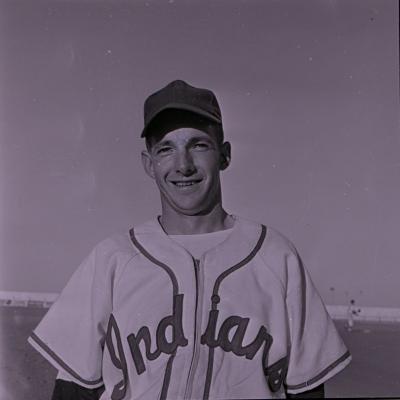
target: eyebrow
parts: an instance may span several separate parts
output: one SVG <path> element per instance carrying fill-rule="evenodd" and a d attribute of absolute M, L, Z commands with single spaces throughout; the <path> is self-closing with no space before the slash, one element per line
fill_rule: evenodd
<path fill-rule="evenodd" d="M 214 143 L 212 139 L 210 137 L 206 136 L 204 137 L 196 137 L 192 138 L 188 141 L 187 145 L 191 145 L 198 142 L 204 141 L 209 143 L 212 144 Z M 168 140 L 162 140 L 154 145 L 154 148 L 159 148 L 165 146 L 169 146 L 174 147 L 175 145 L 176 144 L 172 141 L 167 139 Z"/>
<path fill-rule="evenodd" d="M 153 145 L 155 146 L 152 147 L 156 148 L 164 146 L 173 146 L 173 142 L 169 140 L 161 140 L 161 141 Z"/>

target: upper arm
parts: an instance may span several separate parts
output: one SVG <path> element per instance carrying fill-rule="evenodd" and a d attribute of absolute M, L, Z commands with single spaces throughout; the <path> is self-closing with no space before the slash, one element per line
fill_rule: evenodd
<path fill-rule="evenodd" d="M 66 372 L 73 377 L 76 382 L 88 388 L 96 388 L 102 385 L 102 354 L 108 320 L 112 309 L 112 281 L 111 271 L 108 267 L 108 259 L 101 254 L 102 250 L 95 248 L 74 273 L 56 301 L 31 335 L 29 341 L 57 370 Z"/>
<path fill-rule="evenodd" d="M 290 346 L 288 371 L 286 381 L 287 392 L 291 394 L 301 393 L 319 386 L 344 368 L 350 362 L 351 357 L 326 309 L 324 304 L 298 254 L 295 252 L 288 257 L 288 286 L 287 301 L 288 322 L 290 333 Z"/>

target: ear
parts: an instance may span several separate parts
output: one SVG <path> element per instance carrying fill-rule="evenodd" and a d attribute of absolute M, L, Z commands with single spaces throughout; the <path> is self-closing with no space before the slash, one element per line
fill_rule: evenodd
<path fill-rule="evenodd" d="M 221 146 L 221 161 L 220 168 L 221 170 L 225 170 L 229 165 L 231 161 L 231 144 L 228 142 L 224 142 Z"/>
<path fill-rule="evenodd" d="M 149 176 L 153 179 L 155 178 L 153 162 L 152 158 L 148 151 L 144 150 L 143 150 L 141 154 L 142 162 L 144 169 L 148 176 Z"/>

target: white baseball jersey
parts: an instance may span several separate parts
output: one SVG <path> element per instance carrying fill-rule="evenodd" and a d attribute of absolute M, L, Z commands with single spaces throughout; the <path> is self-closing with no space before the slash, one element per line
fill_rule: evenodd
<path fill-rule="evenodd" d="M 29 338 L 29 342 L 58 369 L 66 372 L 84 387 L 93 388 L 106 385 L 101 400 L 144 399 L 216 399 L 285 398 L 285 392 L 296 393 L 309 390 L 319 385 L 344 368 L 351 358 L 308 275 L 294 246 L 278 232 L 259 224 L 236 217 L 234 227 L 227 239 L 205 253 L 200 260 L 195 260 L 188 252 L 165 233 L 156 219 L 130 230 L 129 234 L 117 235 L 98 244 L 74 274 L 58 299 Z"/>

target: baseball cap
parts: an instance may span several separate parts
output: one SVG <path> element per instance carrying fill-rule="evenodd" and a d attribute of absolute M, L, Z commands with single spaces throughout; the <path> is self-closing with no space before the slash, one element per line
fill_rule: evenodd
<path fill-rule="evenodd" d="M 182 80 L 174 80 L 161 89 L 149 96 L 144 103 L 144 128 L 140 137 L 145 137 L 149 132 L 149 127 L 161 114 L 165 115 L 169 111 L 174 111 L 176 112 L 170 114 L 177 118 L 181 114 L 176 111 L 183 111 L 188 112 L 218 124 L 222 124 L 222 120 L 220 108 L 218 102 L 214 93 L 208 89 L 198 88 L 190 85 Z"/>

